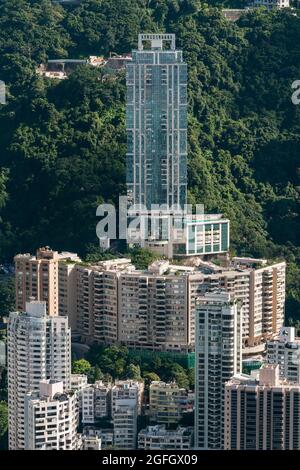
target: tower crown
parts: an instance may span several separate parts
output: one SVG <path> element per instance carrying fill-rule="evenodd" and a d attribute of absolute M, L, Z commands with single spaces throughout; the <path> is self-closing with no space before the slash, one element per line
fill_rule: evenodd
<path fill-rule="evenodd" d="M 151 44 L 151 49 L 156 49 L 162 50 L 163 48 L 164 43 L 170 43 L 170 48 L 171 50 L 175 50 L 175 34 L 139 34 L 138 39 L 138 50 L 142 51 L 144 48 L 144 42 L 150 42 Z"/>

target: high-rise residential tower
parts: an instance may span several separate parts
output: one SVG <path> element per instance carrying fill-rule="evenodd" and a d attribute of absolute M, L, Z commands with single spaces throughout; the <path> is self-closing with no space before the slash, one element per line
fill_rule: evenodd
<path fill-rule="evenodd" d="M 74 253 L 65 252 L 59 253 L 50 249 L 49 247 L 42 247 L 37 250 L 36 257 L 29 254 L 19 254 L 14 257 L 15 265 L 15 278 L 16 300 L 16 309 L 24 312 L 26 303 L 30 300 L 45 301 L 47 314 L 51 316 L 60 314 L 58 283 L 58 269 L 59 261 L 66 260 L 80 262 L 80 258 Z M 64 314 L 63 310 L 61 313 Z"/>
<path fill-rule="evenodd" d="M 226 291 L 219 290 L 214 292 L 208 293 L 198 299 L 196 311 L 196 353 L 195 372 L 196 376 L 195 387 L 195 449 L 202 449 L 219 450 L 223 448 L 223 439 L 224 401 L 225 383 L 235 374 L 241 372 L 242 356 L 242 309 L 239 303 Z"/>
<path fill-rule="evenodd" d="M 195 215 L 189 212 L 186 206 L 187 195 L 187 65 L 184 61 L 182 51 L 176 49 L 174 34 L 140 34 L 138 38 L 138 48 L 132 52 L 132 59 L 126 66 L 127 99 L 126 108 L 127 152 L 127 184 L 128 214 L 127 243 L 144 246 L 171 259 L 174 255 L 183 256 L 205 255 L 227 252 L 229 245 L 229 221 L 220 214 L 203 214 L 203 200 Z"/>
<path fill-rule="evenodd" d="M 152 204 L 167 205 L 179 204 L 183 206 L 186 202 L 187 176 L 187 66 L 183 61 L 182 52 L 175 48 L 175 34 L 140 34 L 138 40 L 138 49 L 133 51 L 131 62 L 127 64 L 127 89 L 126 124 L 128 144 L 127 153 L 127 181 L 128 197 L 133 204 L 144 204 L 149 211 Z"/>
<path fill-rule="evenodd" d="M 300 450 L 300 385 L 279 379 L 279 366 L 269 364 L 260 369 L 258 379 L 250 376 L 238 375 L 232 378 L 225 386 L 225 417 L 224 422 L 225 430 L 224 435 L 225 439 L 224 444 L 225 450 Z"/>
<path fill-rule="evenodd" d="M 71 334 L 67 318 L 55 316 L 49 317 L 46 312 L 46 303 L 35 301 L 26 304 L 26 313 L 15 312 L 10 314 L 8 326 L 8 398 L 9 420 L 9 449 L 14 450 L 20 450 L 25 448 L 25 424 L 24 419 L 25 405 L 24 401 L 27 393 L 39 390 L 41 380 L 49 380 L 62 381 L 66 391 L 70 389 L 71 359 Z"/>

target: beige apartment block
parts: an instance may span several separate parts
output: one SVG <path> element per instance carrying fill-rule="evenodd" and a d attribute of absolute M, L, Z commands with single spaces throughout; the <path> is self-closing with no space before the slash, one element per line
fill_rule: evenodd
<path fill-rule="evenodd" d="M 129 273 L 122 273 L 118 281 L 118 321 L 119 341 L 131 347 L 141 347 L 152 350 L 158 350 L 179 351 L 188 347 L 189 343 L 189 312 L 187 308 L 188 297 L 187 275 L 179 276 L 174 271 L 160 274 L 159 265 L 152 264 L 147 272 L 134 271 Z"/>
<path fill-rule="evenodd" d="M 28 254 L 19 254 L 14 257 L 15 265 L 15 279 L 16 301 L 16 309 L 24 312 L 26 303 L 31 300 L 44 301 L 46 302 L 47 313 L 49 316 L 58 315 L 59 311 L 58 273 L 59 265 L 59 261 L 66 260 L 70 260 L 80 262 L 80 258 L 75 253 L 64 252 L 60 253 L 52 250 L 48 247 L 42 247 L 37 250 L 36 256 Z"/>
<path fill-rule="evenodd" d="M 264 265 L 265 260 L 254 260 L 237 257 L 224 267 L 211 263 L 203 263 L 196 267 L 173 265 L 166 261 L 156 261 L 146 271 L 136 270 L 128 259 L 114 260 L 89 266 L 77 265 L 76 270 L 77 282 L 75 292 L 70 298 L 76 298 L 76 312 L 70 312 L 69 317 L 76 316 L 76 322 L 72 321 L 74 327 L 88 343 L 94 341 L 107 344 L 119 343 L 132 347 L 164 351 L 185 351 L 194 349 L 195 341 L 195 318 L 196 300 L 201 294 L 221 287 L 243 302 L 243 344 L 250 347 L 260 345 L 279 331 L 284 322 L 285 282 L 285 262 Z"/>
<path fill-rule="evenodd" d="M 224 432 L 224 450 L 300 450 L 300 385 L 279 379 L 279 366 L 268 364 L 259 370 L 258 378 L 244 375 L 238 375 L 232 378 L 225 386 L 225 409 Z"/>
<path fill-rule="evenodd" d="M 150 386 L 150 391 L 149 410 L 150 420 L 162 424 L 168 424 L 178 423 L 182 417 L 184 412 L 187 410 L 189 397 L 187 390 L 178 386 L 176 382 L 167 383 L 160 381 L 153 381 Z"/>
<path fill-rule="evenodd" d="M 195 349 L 195 321 L 196 299 L 206 292 L 219 288 L 226 290 L 243 303 L 243 343 L 245 347 L 260 346 L 278 332 L 284 323 L 285 283 L 285 262 L 269 263 L 264 259 L 236 258 L 226 261 L 222 265 L 198 259 L 198 265 L 172 264 L 167 260 L 156 261 L 145 270 L 137 270 L 126 257 L 97 263 L 82 263 L 76 254 L 54 252 L 47 248 L 38 249 L 37 256 L 19 255 L 15 256 L 16 270 L 16 289 L 17 309 L 22 310 L 26 299 L 35 298 L 47 301 L 47 314 L 67 316 L 73 332 L 81 335 L 81 340 L 87 343 L 123 344 L 129 347 L 163 351 L 178 351 L 185 352 Z"/>
<path fill-rule="evenodd" d="M 234 295 L 235 298 L 241 300 L 243 305 L 243 342 L 244 346 L 255 346 L 260 344 L 277 332 L 283 326 L 284 320 L 285 288 L 285 275 L 286 263 L 282 262 L 271 264 L 267 264 L 266 260 L 255 260 L 244 258 L 234 258 L 227 266 L 223 267 L 217 266 L 212 263 L 208 263 L 206 268 L 201 269 L 189 275 L 189 293 L 188 297 L 189 301 L 191 338 L 194 343 L 195 335 L 195 309 L 197 297 L 208 291 L 218 288 L 222 288 Z"/>
<path fill-rule="evenodd" d="M 63 316 L 68 317 L 70 328 L 71 326 L 72 331 L 76 331 L 77 326 L 77 266 L 76 261 L 72 261 L 71 259 L 66 259 L 58 261 L 58 311 L 59 315 Z"/>
<path fill-rule="evenodd" d="M 76 310 L 69 313 L 76 318 L 74 329 L 82 335 L 83 339 L 87 342 L 91 342 L 95 341 L 100 343 L 113 344 L 119 342 L 118 327 L 118 280 L 121 274 L 125 270 L 130 270 L 134 269 L 129 259 L 124 258 L 107 261 L 93 265 L 82 264 L 76 266 L 76 275 L 77 279 L 75 292 L 71 296 L 76 299 Z"/>
<path fill-rule="evenodd" d="M 194 349 L 195 339 L 195 316 L 196 300 L 201 294 L 221 287 L 243 302 L 243 344 L 250 347 L 262 344 L 282 327 L 284 319 L 285 283 L 285 262 L 263 265 L 264 260 L 254 260 L 243 258 L 236 258 L 224 267 L 211 263 L 203 263 L 196 267 L 173 265 L 166 261 L 157 261 L 144 271 L 136 270 L 128 260 L 117 265 L 101 263 L 95 266 L 78 266 L 77 271 L 77 328 L 88 342 L 93 340 L 104 343 L 121 343 L 127 346 L 162 351 L 185 351 Z"/>

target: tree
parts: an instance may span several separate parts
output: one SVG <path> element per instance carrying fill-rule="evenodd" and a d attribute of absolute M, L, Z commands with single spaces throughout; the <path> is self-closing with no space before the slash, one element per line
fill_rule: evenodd
<path fill-rule="evenodd" d="M 8 427 L 8 406 L 6 402 L 2 401 L 0 403 L 0 449 L 5 449 L 7 448 L 7 444 L 6 440 Z"/>
<path fill-rule="evenodd" d="M 156 373 L 152 372 L 144 372 L 143 374 L 143 378 L 145 385 L 145 393 L 146 399 L 149 399 L 149 388 L 151 384 L 151 382 L 156 381 L 160 381 L 160 378 Z"/>
<path fill-rule="evenodd" d="M 160 381 L 160 378 L 156 373 L 152 372 L 144 372 L 143 376 L 144 382 L 145 380 L 145 385 L 149 385 L 154 381 Z"/>
<path fill-rule="evenodd" d="M 129 364 L 126 369 L 125 374 L 126 379 L 130 379 L 140 381 L 141 379 L 141 371 L 140 366 L 132 364 Z"/>
<path fill-rule="evenodd" d="M 92 367 L 87 371 L 88 381 L 89 383 L 93 383 L 95 382 L 103 379 L 104 375 L 98 365 L 94 366 L 96 367 Z"/>
<path fill-rule="evenodd" d="M 0 274 L 0 316 L 8 316 L 10 312 L 14 309 L 15 301 L 15 292 L 14 281 L 13 277 L 9 276 L 5 276 Z"/>
<path fill-rule="evenodd" d="M 174 363 L 171 367 L 169 373 L 172 380 L 176 381 L 179 387 L 188 389 L 189 387 L 189 380 L 186 372 L 184 368 L 178 364 Z"/>
<path fill-rule="evenodd" d="M 103 374 L 101 370 L 97 364 L 94 369 L 94 381 L 102 380 L 103 378 Z"/>
<path fill-rule="evenodd" d="M 132 262 L 136 267 L 138 269 L 146 269 L 149 265 L 150 264 L 158 258 L 159 257 L 152 252 L 146 249 L 138 248 L 133 248 L 129 253 Z"/>
<path fill-rule="evenodd" d="M 195 387 L 195 370 L 194 368 L 190 368 L 189 370 L 188 368 L 188 374 L 187 372 L 189 383 L 189 388 L 193 390 Z"/>
<path fill-rule="evenodd" d="M 0 403 L 2 400 L 5 401 L 7 400 L 7 395 L 8 391 L 7 386 L 7 368 L 2 366 L 0 366 Z"/>
<path fill-rule="evenodd" d="M 294 320 L 300 320 L 300 268 L 297 264 L 293 262 L 289 264 L 287 271 L 287 290 L 288 296 L 286 308 L 291 312 L 290 317 Z"/>
<path fill-rule="evenodd" d="M 72 373 L 77 374 L 89 374 L 87 373 L 91 370 L 92 366 L 86 359 L 81 359 L 73 361 L 72 368 Z"/>

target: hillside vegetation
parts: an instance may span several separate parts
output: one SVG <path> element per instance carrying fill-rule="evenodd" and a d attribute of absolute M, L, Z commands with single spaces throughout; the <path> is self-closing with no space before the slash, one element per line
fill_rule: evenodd
<path fill-rule="evenodd" d="M 84 255 L 88 245 L 96 242 L 96 207 L 102 201 L 114 201 L 125 189 L 125 166 L 126 138 L 124 126 L 125 108 L 125 73 L 121 74 L 118 79 L 102 81 L 102 72 L 88 67 L 80 67 L 65 81 L 53 81 L 36 76 L 35 67 L 48 58 L 60 58 L 128 52 L 137 45 L 138 32 L 165 32 L 176 33 L 178 47 L 182 48 L 189 67 L 189 197 L 191 202 L 204 203 L 207 211 L 223 211 L 232 221 L 232 249 L 244 254 L 277 258 L 285 257 L 289 263 L 287 312 L 289 316 L 300 319 L 300 105 L 296 106 L 291 101 L 291 83 L 300 78 L 300 10 L 270 12 L 259 10 L 246 14 L 237 23 L 227 22 L 220 10 L 192 0 L 86 0 L 79 6 L 66 9 L 47 0 L 4 0 L 0 5 L 0 77 L 8 86 L 7 106 L 0 106 L 0 261 L 9 259 L 18 251 L 33 251 L 43 243 L 59 249 L 75 250 Z"/>

